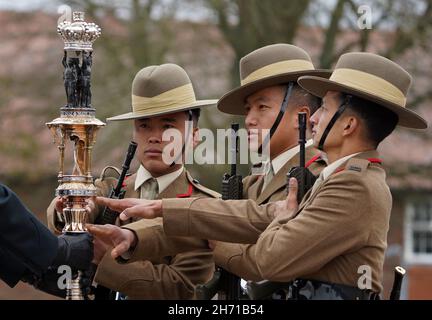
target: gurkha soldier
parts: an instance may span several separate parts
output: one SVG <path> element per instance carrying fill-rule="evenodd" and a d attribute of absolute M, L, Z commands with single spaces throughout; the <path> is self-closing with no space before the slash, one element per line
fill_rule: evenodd
<path fill-rule="evenodd" d="M 245 212 L 252 216 L 263 210 L 259 206 L 267 203 L 285 199 L 287 195 L 287 174 L 291 168 L 299 165 L 298 126 L 298 112 L 306 112 L 308 117 L 317 110 L 320 104 L 320 100 L 302 89 L 296 82 L 300 76 L 309 75 L 328 77 L 331 72 L 324 70 L 315 70 L 310 57 L 303 49 L 290 44 L 275 44 L 258 49 L 242 58 L 240 62 L 241 78 L 241 86 L 231 91 L 221 98 L 218 104 L 219 110 L 226 113 L 245 116 L 245 125 L 247 129 L 251 148 L 255 146 L 265 150 L 262 130 L 269 129 L 269 152 L 270 160 L 264 163 L 264 174 L 252 174 L 243 179 L 243 200 L 225 202 L 221 200 L 207 202 L 208 209 L 223 212 L 231 211 L 240 212 Z M 250 250 L 250 244 L 226 243 L 210 241 L 214 253 L 215 263 L 228 271 L 247 280 L 259 281 L 264 279 L 254 264 L 241 258 Z M 317 177 L 325 165 L 318 150 L 312 146 L 312 141 L 308 141 L 306 151 L 307 166 Z M 166 246 L 148 244 L 148 256 L 163 256 L 173 249 Z M 253 239 L 257 231 L 263 231 L 268 223 L 273 219 L 273 215 L 269 213 L 267 224 L 256 225 L 250 233 Z M 167 242 L 160 239 L 155 238 L 151 241 Z M 161 251 L 155 252 L 158 247 Z"/>
<path fill-rule="evenodd" d="M 285 199 L 287 194 L 287 174 L 291 168 L 299 165 L 298 126 L 298 112 L 305 112 L 308 118 L 320 107 L 320 100 L 301 88 L 297 83 L 298 77 L 306 75 L 314 75 L 327 78 L 331 73 L 326 70 L 316 70 L 309 55 L 302 49 L 293 45 L 285 44 L 275 44 L 258 49 L 247 55 L 240 60 L 240 76 L 241 86 L 225 94 L 218 102 L 218 109 L 225 113 L 245 116 L 245 126 L 248 131 L 249 144 L 252 151 L 258 151 L 253 147 L 257 146 L 263 152 L 268 142 L 270 159 L 261 164 L 255 164 L 251 171 L 257 170 L 260 165 L 264 169 L 262 174 L 251 174 L 243 179 L 243 199 L 252 200 L 258 205 Z M 245 263 L 239 259 L 242 253 L 249 250 L 249 245 L 210 241 L 214 254 L 215 263 L 227 270 L 247 280 L 259 281 L 263 280 L 254 264 Z M 319 151 L 312 144 L 312 139 L 306 143 L 306 167 L 317 177 L 325 166 L 325 162 Z M 263 139 L 262 130 L 269 129 L 269 135 Z M 247 206 L 247 202 L 237 204 Z"/>
<path fill-rule="evenodd" d="M 137 73 L 132 84 L 132 112 L 107 119 L 113 121 L 134 120 L 134 140 L 137 144 L 137 157 L 140 163 L 138 171 L 126 179 L 125 184 L 126 197 L 130 198 L 153 199 L 199 197 L 219 197 L 219 194 L 206 188 L 193 178 L 181 163 L 186 144 L 196 144 L 198 131 L 197 124 L 201 107 L 216 105 L 216 100 L 196 100 L 191 81 L 185 71 L 179 66 L 172 64 L 146 67 Z M 109 253 L 102 256 L 96 252 L 96 262 L 100 260 L 95 277 L 95 283 L 122 293 L 131 299 L 190 299 L 194 297 L 195 284 L 204 283 L 210 279 L 215 269 L 211 251 L 205 247 L 206 241 L 194 239 L 190 247 L 197 250 L 161 258 L 153 261 L 140 261 L 127 265 L 117 264 L 111 257 Z M 171 128 L 177 129 L 182 135 L 182 145 L 177 145 L 177 152 L 180 156 L 169 163 L 165 162 L 163 156 L 170 151 L 163 148 L 169 143 L 161 139 L 164 131 Z M 50 228 L 60 232 L 63 224 L 58 213 L 62 208 L 62 201 L 54 200 L 48 209 L 48 220 Z M 113 178 L 102 177 L 95 182 L 100 194 L 107 196 L 117 181 Z M 93 223 L 103 211 L 103 207 L 96 206 L 91 212 L 89 220 Z M 149 225 L 161 224 L 160 219 L 150 221 Z M 131 220 L 122 223 L 128 224 Z M 91 202 L 90 207 L 95 205 Z"/>
<path fill-rule="evenodd" d="M 326 152 L 329 164 L 322 172 L 312 188 L 298 206 L 296 196 L 297 183 L 295 179 L 290 179 L 290 191 L 285 202 L 268 203 L 263 211 L 233 211 L 228 204 L 224 210 L 215 210 L 200 199 L 183 200 L 171 199 L 141 202 L 141 206 L 131 206 L 124 214 L 149 218 L 163 217 L 164 231 L 168 236 L 191 236 L 224 241 L 253 243 L 246 252 L 241 252 L 239 259 L 246 263 L 254 263 L 262 278 L 273 281 L 292 282 L 290 299 L 378 299 L 382 290 L 382 277 L 392 200 L 382 163 L 376 148 L 398 125 L 410 128 L 425 129 L 428 125 L 423 118 L 406 108 L 406 99 L 412 78 L 402 67 L 385 58 L 371 53 L 349 53 L 340 57 L 330 79 L 311 76 L 300 77 L 298 82 L 304 88 L 315 95 L 323 98 L 323 105 L 311 118 L 314 145 Z M 116 241 L 110 241 L 115 245 L 123 239 L 128 239 L 129 252 L 139 256 L 137 249 L 150 238 L 138 229 L 135 233 L 127 229 L 115 228 Z M 131 205 L 127 200 L 101 199 L 100 203 L 108 203 L 113 207 L 125 209 Z M 122 254 L 127 246 L 114 249 L 114 255 Z M 269 215 L 276 217 L 269 223 Z M 365 275 L 358 270 L 367 270 Z M 365 277 L 370 281 L 361 281 Z"/>

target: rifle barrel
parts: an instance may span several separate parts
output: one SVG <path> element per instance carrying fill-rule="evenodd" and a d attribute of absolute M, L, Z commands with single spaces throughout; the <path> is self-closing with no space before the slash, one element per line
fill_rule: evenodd
<path fill-rule="evenodd" d="M 306 134 L 306 126 L 307 128 L 306 121 L 306 115 L 308 115 L 304 112 L 300 112 L 299 114 L 298 112 L 299 130 L 299 141 L 298 141 L 300 148 L 300 167 L 305 167 L 305 154 Z"/>
<path fill-rule="evenodd" d="M 402 282 L 404 276 L 406 272 L 407 271 L 403 268 L 399 266 L 396 266 L 394 272 L 394 281 L 390 296 L 390 300 L 400 300 L 400 294 Z"/>
<path fill-rule="evenodd" d="M 123 182 L 128 171 L 130 167 L 130 164 L 133 158 L 137 148 L 137 144 L 135 142 L 131 141 L 129 145 L 126 157 L 122 166 L 122 171 L 115 189 L 114 190 L 114 196 L 118 196 L 120 194 Z"/>
<path fill-rule="evenodd" d="M 237 133 L 239 129 L 239 124 L 234 122 L 231 126 L 231 139 L 230 154 L 231 172 L 231 176 L 235 176 L 237 174 L 237 170 L 236 166 L 237 160 L 238 142 L 238 138 Z"/>

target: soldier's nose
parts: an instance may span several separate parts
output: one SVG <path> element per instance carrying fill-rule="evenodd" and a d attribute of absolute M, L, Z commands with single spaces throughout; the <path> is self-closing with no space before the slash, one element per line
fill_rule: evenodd
<path fill-rule="evenodd" d="M 148 143 L 160 143 L 161 139 L 155 136 L 151 137 L 150 137 L 148 141 L 150 142 Z"/>

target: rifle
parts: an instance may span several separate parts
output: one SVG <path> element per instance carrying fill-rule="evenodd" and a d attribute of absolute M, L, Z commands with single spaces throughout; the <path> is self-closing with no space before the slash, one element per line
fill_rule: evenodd
<path fill-rule="evenodd" d="M 298 184 L 297 201 L 300 203 L 307 191 L 312 187 L 315 182 L 316 178 L 305 165 L 305 156 L 306 134 L 307 125 L 306 121 L 307 115 L 305 112 L 298 112 L 299 130 L 299 139 L 298 141 L 300 150 L 299 151 L 299 166 L 291 168 L 287 175 L 287 191 L 288 193 L 289 180 L 293 177 L 297 179 Z M 282 282 L 273 282 L 266 280 L 258 282 L 247 281 L 247 294 L 251 300 L 259 300 L 270 296 L 277 291 L 286 288 L 290 284 Z"/>
<path fill-rule="evenodd" d="M 112 188 L 110 193 L 109 198 L 116 199 L 120 199 L 124 198 L 125 192 L 122 188 L 125 179 L 130 167 L 131 162 L 133 158 L 137 148 L 137 144 L 131 140 L 127 152 L 118 181 L 115 188 Z M 119 300 L 119 293 L 113 291 L 108 288 L 101 286 L 97 286 L 95 290 L 95 300 Z M 103 212 L 96 220 L 95 224 L 115 224 L 117 218 L 119 213 L 114 211 L 107 207 L 105 207 Z"/>
<path fill-rule="evenodd" d="M 406 274 L 406 270 L 403 268 L 399 266 L 396 266 L 394 272 L 394 280 L 393 285 L 390 296 L 390 300 L 400 300 L 400 295 L 401 287 L 404 275 Z"/>
<path fill-rule="evenodd" d="M 130 164 L 133 158 L 136 151 L 137 145 L 135 142 L 131 141 L 129 145 L 127 153 L 124 162 L 122 166 L 122 171 L 118 180 L 116 187 L 111 189 L 110 193 L 109 198 L 114 199 L 120 199 L 124 198 L 125 191 L 122 190 L 122 188 L 125 178 L 130 167 Z M 101 215 L 96 219 L 96 223 L 104 225 L 105 224 L 114 224 L 119 214 L 119 213 L 114 211 L 107 207 L 105 207 Z"/>
<path fill-rule="evenodd" d="M 303 112 L 298 113 L 299 129 L 299 141 L 300 153 L 299 151 L 300 162 L 299 166 L 291 168 L 287 176 L 287 188 L 289 183 L 289 179 L 293 177 L 297 179 L 298 184 L 298 188 L 297 199 L 299 204 L 307 192 L 313 185 L 317 179 L 310 171 L 305 165 L 305 156 L 306 134 L 307 125 L 306 122 L 306 114 L 307 113 Z"/>
<path fill-rule="evenodd" d="M 240 278 L 237 276 L 219 267 L 217 267 L 212 279 L 208 283 L 196 286 L 196 294 L 198 299 L 205 300 L 209 300 L 218 292 L 218 300 L 239 300 L 241 295 Z M 238 137 L 237 132 L 239 128 L 239 124 L 231 124 L 231 139 L 230 154 L 231 170 L 230 174 L 226 173 L 224 174 L 222 182 L 222 200 L 237 199 L 241 199 L 243 190 L 242 176 L 237 174 Z"/>

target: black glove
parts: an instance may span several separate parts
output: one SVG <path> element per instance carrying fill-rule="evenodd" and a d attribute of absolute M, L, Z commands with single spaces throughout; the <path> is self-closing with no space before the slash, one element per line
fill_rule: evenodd
<path fill-rule="evenodd" d="M 32 285 L 37 289 L 58 297 L 62 298 L 66 298 L 66 288 L 60 289 L 61 286 L 67 286 L 63 279 L 62 283 L 59 283 L 59 278 L 65 274 L 58 273 L 57 268 L 51 267 L 39 277 L 33 275 L 24 277 L 22 280 Z M 95 264 L 91 264 L 90 268 L 81 272 L 80 285 L 81 291 L 85 300 L 89 299 L 89 296 L 93 294 L 93 287 L 91 286 L 97 267 Z M 79 271 L 73 271 L 72 276 L 73 279 L 77 277 Z"/>
<path fill-rule="evenodd" d="M 89 269 L 91 262 L 93 258 L 93 244 L 92 242 L 93 238 L 91 234 L 87 233 L 79 233 L 75 234 L 68 234 L 62 235 L 58 237 L 58 252 L 56 257 L 51 266 L 56 267 L 62 265 L 67 265 L 73 269 L 84 270 Z"/>
<path fill-rule="evenodd" d="M 81 272 L 80 285 L 83 294 L 86 299 L 89 299 L 89 295 L 90 296 L 94 295 L 94 289 L 95 289 L 92 285 L 95 274 L 98 266 L 92 263 L 89 269 L 84 270 Z"/>
<path fill-rule="evenodd" d="M 57 272 L 57 268 L 52 268 L 50 267 L 38 280 L 33 283 L 29 283 L 31 284 L 37 289 L 45 292 L 52 295 L 62 298 L 66 298 L 66 288 L 62 289 L 59 288 L 59 284 L 58 282 L 61 275 Z"/>

